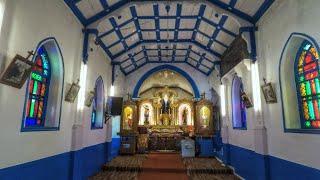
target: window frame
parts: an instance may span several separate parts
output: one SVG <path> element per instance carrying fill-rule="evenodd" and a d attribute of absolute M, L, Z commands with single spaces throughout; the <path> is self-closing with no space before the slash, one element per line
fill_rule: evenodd
<path fill-rule="evenodd" d="M 57 49 L 55 50 L 60 54 L 58 54 L 60 58 L 61 62 L 62 70 L 61 68 L 62 80 L 62 88 L 58 90 L 60 91 L 61 89 L 60 105 L 57 126 L 53 127 L 47 126 L 43 126 L 25 127 L 26 112 L 26 108 L 29 96 L 29 85 L 31 78 L 31 74 L 27 81 L 23 110 L 21 125 L 20 132 L 24 132 L 43 131 L 58 131 L 60 130 L 61 118 L 62 106 L 64 90 L 64 59 L 59 45 L 55 37 L 48 37 L 39 42 L 36 48 L 36 54 L 40 48 L 45 46 L 45 44 L 51 41 L 54 43 Z M 51 79 L 48 81 L 51 81 L 52 69 L 51 63 L 49 60 L 50 68 L 50 77 L 47 79 Z M 36 61 L 37 54 L 33 56 L 32 62 Z M 49 95 L 50 94 L 46 95 L 47 101 L 48 99 Z M 45 114 L 46 114 L 47 108 L 46 106 Z M 51 91 L 49 89 L 47 92 Z M 47 54 L 48 56 L 48 53 L 46 49 Z"/>
<path fill-rule="evenodd" d="M 302 38 L 301 43 L 305 40 L 309 41 L 314 48 L 316 49 L 319 54 L 320 50 L 316 40 L 310 36 L 306 34 L 298 32 L 292 32 L 286 41 L 281 52 L 278 68 L 278 75 L 280 90 L 281 108 L 282 116 L 283 132 L 286 133 L 293 133 L 312 134 L 320 134 L 320 129 L 310 129 L 294 128 L 287 128 L 286 125 L 285 106 L 283 98 L 283 90 L 281 77 L 283 76 L 281 71 L 283 67 L 283 62 L 287 58 L 286 53 L 287 55 L 290 44 L 290 41 L 295 38 Z M 300 115 L 300 111 L 299 114 L 299 118 L 300 122 L 298 123 L 301 123 Z M 298 54 L 299 49 L 295 53 Z M 299 106 L 298 104 L 298 108 L 300 108 Z M 300 48 L 301 46 L 298 47 Z"/>

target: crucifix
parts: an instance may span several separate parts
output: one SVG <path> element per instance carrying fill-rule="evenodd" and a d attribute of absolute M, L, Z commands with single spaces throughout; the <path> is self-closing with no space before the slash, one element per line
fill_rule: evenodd
<path fill-rule="evenodd" d="M 29 60 L 30 56 L 33 56 L 34 54 L 33 50 L 29 51 L 28 50 L 28 54 L 26 58 L 27 59 Z"/>

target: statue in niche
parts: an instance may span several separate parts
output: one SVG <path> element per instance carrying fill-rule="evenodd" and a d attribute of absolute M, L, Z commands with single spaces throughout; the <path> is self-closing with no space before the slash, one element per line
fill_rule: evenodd
<path fill-rule="evenodd" d="M 144 125 L 149 125 L 149 119 L 150 111 L 148 106 L 144 106 Z"/>
<path fill-rule="evenodd" d="M 162 104 L 161 110 L 162 114 L 170 114 L 170 102 L 167 94 L 165 94 L 163 98 L 161 100 L 161 106 Z"/>
<path fill-rule="evenodd" d="M 188 111 L 187 107 L 184 107 L 182 114 L 182 117 L 183 125 L 187 125 Z"/>
<path fill-rule="evenodd" d="M 130 107 L 126 107 L 124 110 L 124 124 L 123 129 L 127 130 L 131 130 L 132 129 L 133 121 L 132 122 L 133 118 L 132 120 L 133 115 L 133 111 Z"/>
<path fill-rule="evenodd" d="M 207 106 L 203 106 L 200 110 L 201 125 L 204 129 L 205 128 L 209 126 L 209 121 L 210 113 L 211 113 L 209 108 Z"/>

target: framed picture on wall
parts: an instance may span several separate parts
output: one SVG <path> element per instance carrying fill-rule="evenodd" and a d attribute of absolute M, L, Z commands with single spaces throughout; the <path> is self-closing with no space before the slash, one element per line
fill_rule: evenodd
<path fill-rule="evenodd" d="M 72 83 L 72 84 L 68 91 L 67 92 L 67 93 L 65 97 L 65 101 L 73 103 L 75 100 L 75 99 L 77 96 L 80 89 L 80 86 L 78 84 L 74 83 Z"/>
<path fill-rule="evenodd" d="M 277 103 L 277 98 L 275 92 L 271 83 L 269 82 L 270 83 L 265 83 L 265 84 L 261 86 L 262 91 L 264 95 L 266 103 L 269 104 L 273 103 Z"/>
<path fill-rule="evenodd" d="M 253 104 L 251 100 L 245 92 L 242 92 L 241 94 L 241 98 L 244 103 L 246 108 L 250 108 L 253 107 Z"/>
<path fill-rule="evenodd" d="M 32 70 L 32 68 L 34 65 L 34 63 L 26 58 L 23 57 L 19 55 L 16 55 L 13 59 L 12 61 L 1 76 L 0 80 L 0 84 L 1 83 L 20 89 L 23 85 L 29 76 Z"/>
<path fill-rule="evenodd" d="M 93 101 L 95 93 L 93 92 L 95 91 L 90 91 L 89 93 L 88 91 L 85 101 L 85 105 L 88 107 L 90 107 Z"/>

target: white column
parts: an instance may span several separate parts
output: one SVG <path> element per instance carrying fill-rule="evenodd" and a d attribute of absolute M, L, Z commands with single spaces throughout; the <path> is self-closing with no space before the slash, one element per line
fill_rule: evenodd
<path fill-rule="evenodd" d="M 252 84 L 253 100 L 254 108 L 255 122 L 253 132 L 254 130 L 254 142 L 255 152 L 256 152 L 260 154 L 266 154 L 268 153 L 267 140 L 267 131 L 264 124 L 264 120 L 262 115 L 261 104 L 261 97 L 260 82 L 259 73 L 258 62 L 256 61 L 256 62 L 251 64 L 251 78 Z"/>
<path fill-rule="evenodd" d="M 224 144 L 228 144 L 229 142 L 229 137 L 228 132 L 229 126 L 228 109 L 228 92 L 227 94 L 228 82 L 229 82 L 228 79 L 224 79 L 223 81 L 222 79 L 222 83 L 220 86 L 220 91 L 221 115 L 222 124 L 221 125 L 221 134 L 222 140 Z"/>

